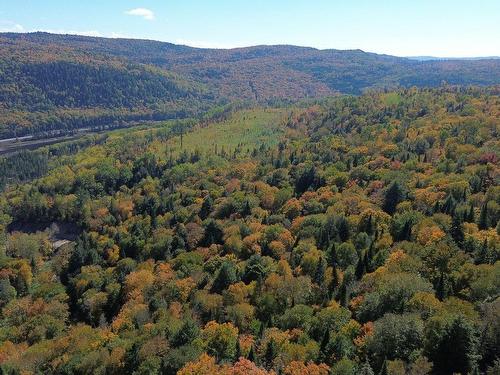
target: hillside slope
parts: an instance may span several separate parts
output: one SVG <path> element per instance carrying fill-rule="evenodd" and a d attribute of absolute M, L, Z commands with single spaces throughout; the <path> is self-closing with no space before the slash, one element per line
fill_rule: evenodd
<path fill-rule="evenodd" d="M 241 110 L 215 123 L 184 124 L 182 141 L 175 120 L 153 128 L 116 130 L 103 136 L 58 146 L 34 159 L 23 155 L 16 168 L 29 171 L 36 160 L 47 167 L 38 179 L 10 186 L 0 194 L 0 372 L 43 374 L 294 374 L 343 375 L 393 373 L 429 375 L 482 373 L 497 374 L 500 324 L 500 145 L 499 136 L 500 96 L 482 89 L 412 89 L 335 98 L 323 105 L 300 108 Z M 71 228 L 74 242 L 61 241 L 56 227 Z"/>
<path fill-rule="evenodd" d="M 181 117 L 201 113 L 209 106 L 239 100 L 263 103 L 322 97 L 338 93 L 357 94 L 372 88 L 393 88 L 399 86 L 438 86 L 443 82 L 459 85 L 488 85 L 500 83 L 500 60 L 458 61 L 420 61 L 359 51 L 322 50 L 291 46 L 260 46 L 227 50 L 203 49 L 145 40 L 111 39 L 41 33 L 24 34 L 0 33 L 0 132 L 13 135 L 15 129 L 21 134 L 33 131 L 87 126 L 97 123 L 108 123 L 141 119 Z"/>

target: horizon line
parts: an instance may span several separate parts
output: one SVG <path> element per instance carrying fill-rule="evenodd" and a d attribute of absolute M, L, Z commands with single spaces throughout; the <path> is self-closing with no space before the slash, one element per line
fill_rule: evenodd
<path fill-rule="evenodd" d="M 445 56 L 420 54 L 410 55 L 400 55 L 383 52 L 368 51 L 360 48 L 354 48 L 340 49 L 331 47 L 329 48 L 320 48 L 312 46 L 286 43 L 266 44 L 249 44 L 249 45 L 217 47 L 215 42 L 213 46 L 205 47 L 198 45 L 191 45 L 187 43 L 182 43 L 182 41 L 173 41 L 120 35 L 115 36 L 111 35 L 96 35 L 91 32 L 59 32 L 43 30 L 36 30 L 34 31 L 0 31 L 0 35 L 5 34 L 20 34 L 24 35 L 35 34 L 42 34 L 77 37 L 84 37 L 98 39 L 131 40 L 163 43 L 203 50 L 231 50 L 260 47 L 294 47 L 308 49 L 313 49 L 319 51 L 360 51 L 365 53 L 410 59 L 421 61 L 442 60 L 467 60 L 474 59 L 478 60 L 483 59 L 500 59 L 500 55 L 495 55 Z"/>

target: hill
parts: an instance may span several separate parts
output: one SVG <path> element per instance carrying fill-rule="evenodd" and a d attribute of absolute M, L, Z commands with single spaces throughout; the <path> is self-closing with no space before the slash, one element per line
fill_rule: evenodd
<path fill-rule="evenodd" d="M 150 127 L 121 129 L 17 155 L 11 164 L 0 165 L 0 170 L 16 170 L 25 180 L 9 184 L 0 195 L 0 369 L 1 373 L 66 374 L 292 374 L 344 375 L 388 373 L 439 375 L 453 373 L 499 373 L 500 291 L 500 149 L 499 132 L 500 97 L 491 89 L 442 87 L 438 89 L 402 89 L 350 97 L 337 97 L 304 107 L 241 109 L 208 121 L 170 121 Z"/>
<path fill-rule="evenodd" d="M 273 104 L 307 98 L 319 98 L 340 93 L 357 95 L 369 89 L 417 86 L 438 86 L 445 82 L 454 85 L 488 85 L 500 83 L 500 60 L 463 61 L 459 60 L 435 61 L 420 61 L 359 51 L 323 50 L 291 46 L 260 46 L 227 50 L 201 49 L 148 40 L 112 39 L 41 33 L 21 34 L 5 33 L 0 35 L 0 136 L 22 135 L 36 131 L 69 130 L 75 128 L 143 120 L 176 118 L 198 115 L 214 105 L 223 105 L 233 101 L 248 101 L 252 103 Z"/>

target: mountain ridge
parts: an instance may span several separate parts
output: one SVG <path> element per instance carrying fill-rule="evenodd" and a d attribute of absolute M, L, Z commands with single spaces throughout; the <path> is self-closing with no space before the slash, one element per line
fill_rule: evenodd
<path fill-rule="evenodd" d="M 0 33 L 0 109 L 0 137 L 20 135 L 35 132 L 77 128 L 103 124 L 128 122 L 132 119 L 164 119 L 199 115 L 214 106 L 222 106 L 235 101 L 246 101 L 258 104 L 268 104 L 343 94 L 358 95 L 368 90 L 415 86 L 420 87 L 436 87 L 445 82 L 452 85 L 495 85 L 500 83 L 500 60 L 469 60 L 417 61 L 406 58 L 356 50 L 319 50 L 314 48 L 286 45 L 246 47 L 226 50 L 198 48 L 157 41 L 38 33 Z"/>

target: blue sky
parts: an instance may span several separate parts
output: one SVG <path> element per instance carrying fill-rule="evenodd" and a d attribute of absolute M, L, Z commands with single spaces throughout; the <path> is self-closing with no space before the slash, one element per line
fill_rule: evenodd
<path fill-rule="evenodd" d="M 500 55 L 500 0 L 284 0 L 148 0 L 2 0 L 0 8 L 0 31 L 43 31 L 111 37 L 145 38 L 203 47 L 226 48 L 263 44 L 292 44 L 320 48 L 355 49 L 404 56 L 426 55 L 455 57 Z"/>

